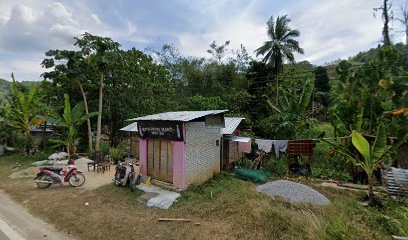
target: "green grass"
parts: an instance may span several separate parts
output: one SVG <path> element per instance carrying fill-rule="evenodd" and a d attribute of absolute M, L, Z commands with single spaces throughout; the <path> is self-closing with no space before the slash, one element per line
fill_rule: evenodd
<path fill-rule="evenodd" d="M 404 202 L 400 203 L 388 198 L 383 199 L 385 205 L 384 209 L 379 209 L 362 206 L 360 199 L 366 194 L 362 192 L 350 192 L 317 186 L 314 182 L 306 183 L 318 190 L 331 200 L 332 204 L 326 207 L 320 207 L 304 204 L 291 204 L 280 200 L 272 199 L 255 191 L 255 184 L 242 181 L 228 175 L 220 174 L 205 184 L 193 187 L 184 192 L 176 205 L 176 208 L 189 208 L 199 215 L 209 215 L 216 218 L 222 216 L 227 219 L 235 219 L 243 223 L 235 228 L 235 238 L 248 239 L 245 233 L 256 231 L 256 238 L 264 239 L 388 239 L 392 234 L 404 235 L 408 227 L 407 209 L 408 203 Z"/>
<path fill-rule="evenodd" d="M 388 198 L 383 199 L 385 207 L 380 209 L 363 206 L 359 200 L 366 193 L 325 188 L 312 181 L 304 183 L 317 190 L 330 199 L 331 205 L 323 207 L 304 204 L 291 204 L 282 200 L 271 198 L 256 191 L 256 184 L 239 180 L 226 173 L 219 174 L 204 184 L 190 187 L 187 191 L 183 192 L 177 202 L 168 210 L 150 208 L 136 200 L 141 191 L 130 192 L 129 188 L 115 187 L 112 183 L 92 191 L 78 188 L 55 186 L 42 190 L 34 188 L 31 179 L 20 179 L 14 180 L 7 178 L 16 160 L 24 166 L 28 166 L 32 157 L 23 162 L 21 157 L 14 155 L 0 158 L 0 189 L 4 189 L 16 201 L 20 203 L 32 213 L 55 225 L 57 229 L 73 236 L 78 239 L 113 239 L 119 237 L 125 239 L 155 239 L 158 234 L 160 239 L 328 239 L 390 239 L 391 235 L 406 235 L 408 224 L 408 203 L 395 201 Z M 156 220 L 161 217 L 180 218 L 190 218 L 192 223 L 161 223 Z M 201 223 L 197 227 L 194 223 Z M 89 202 L 88 206 L 83 204 Z"/>

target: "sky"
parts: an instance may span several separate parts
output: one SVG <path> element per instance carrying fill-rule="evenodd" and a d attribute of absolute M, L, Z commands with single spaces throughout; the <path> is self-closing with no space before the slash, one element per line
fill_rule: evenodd
<path fill-rule="evenodd" d="M 147 49 L 159 49 L 164 43 L 173 44 L 185 56 L 210 57 L 206 51 L 213 41 L 220 43 L 230 40 L 230 49 L 238 49 L 241 44 L 255 57 L 254 50 L 261 46 L 267 40 L 266 23 L 271 16 L 286 15 L 292 19 L 289 27 L 300 30 L 301 34 L 299 38 L 300 45 L 305 51 L 305 55 L 296 55 L 296 61 L 306 60 L 318 65 L 339 59 L 346 59 L 350 56 L 378 45 L 381 40 L 382 23 L 380 14 L 373 16 L 373 8 L 380 6 L 381 0 L 225 0 L 118 0 L 114 1 L 102 0 L 0 0 L 0 78 L 9 80 L 12 72 L 17 80 L 39 81 L 44 70 L 40 64 L 45 57 L 44 53 L 51 49 L 74 49 L 74 37 L 79 37 L 83 32 L 109 37 L 121 44 L 123 49 L 136 48 L 143 51 Z M 401 31 L 402 27 L 395 20 L 391 25 L 393 42 L 401 42 L 405 39 Z M 405 0 L 393 0 L 394 15 L 398 16 L 400 6 Z"/>

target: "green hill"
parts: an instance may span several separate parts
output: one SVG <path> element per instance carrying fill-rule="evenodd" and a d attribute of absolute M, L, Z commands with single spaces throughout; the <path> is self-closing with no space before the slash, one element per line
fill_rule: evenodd
<path fill-rule="evenodd" d="M 1 103 L 9 91 L 10 89 L 10 82 L 3 79 L 0 79 L 0 103 Z"/>
<path fill-rule="evenodd" d="M 1 104 L 4 100 L 6 95 L 9 93 L 12 82 L 5 80 L 0 78 L 0 102 Z M 32 81 L 23 81 L 21 82 L 17 82 L 19 83 L 26 87 L 30 87 L 36 82 Z"/>

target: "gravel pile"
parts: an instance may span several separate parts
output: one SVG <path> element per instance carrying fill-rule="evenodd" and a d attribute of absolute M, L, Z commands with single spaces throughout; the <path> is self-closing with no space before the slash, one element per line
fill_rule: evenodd
<path fill-rule="evenodd" d="M 313 203 L 311 204 L 323 205 L 330 204 L 330 201 L 324 196 L 320 193 L 313 189 L 305 185 L 285 180 L 279 180 L 277 181 L 271 182 L 261 185 L 256 188 L 258 192 L 261 192 L 274 197 L 280 197 L 290 202 L 299 203 L 297 202 Z"/>

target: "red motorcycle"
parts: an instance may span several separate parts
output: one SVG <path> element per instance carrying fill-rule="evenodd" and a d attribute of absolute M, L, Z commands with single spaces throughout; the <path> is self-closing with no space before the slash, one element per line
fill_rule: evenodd
<path fill-rule="evenodd" d="M 85 181 L 85 177 L 82 171 L 78 170 L 75 165 L 73 160 L 69 160 L 68 165 L 66 171 L 62 172 L 63 168 L 59 168 L 47 167 L 40 168 L 40 171 L 34 179 L 34 182 L 36 182 L 38 188 L 43 189 L 50 187 L 52 183 L 53 184 L 67 182 L 73 187 L 78 187 L 83 185 Z"/>

